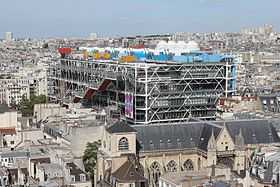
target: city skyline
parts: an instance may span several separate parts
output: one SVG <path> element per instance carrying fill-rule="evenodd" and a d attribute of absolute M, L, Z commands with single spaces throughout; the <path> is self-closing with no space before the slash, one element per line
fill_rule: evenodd
<path fill-rule="evenodd" d="M 10 0 L 1 2 L 0 11 L 0 172 L 0 186 L 23 186 L 124 187 L 185 187 L 216 186 L 247 187 L 280 186 L 280 16 L 278 12 L 279 0 L 107 0 L 103 1 L 91 0 L 76 1 L 72 0 Z"/>
<path fill-rule="evenodd" d="M 117 1 L 110 0 L 103 2 L 84 0 L 83 3 L 70 0 L 40 2 L 33 0 L 26 1 L 12 0 L 3 2 L 0 8 L 0 24 L 1 22 L 0 35 L 2 39 L 4 32 L 10 31 L 14 33 L 15 37 L 34 37 L 38 38 L 53 37 L 84 37 L 89 36 L 89 33 L 95 32 L 100 36 L 112 36 L 163 33 L 186 32 L 238 32 L 241 28 L 261 26 L 265 24 L 272 24 L 277 31 L 280 27 L 279 14 L 277 14 L 277 8 L 280 2 L 273 0 L 262 1 L 260 0 L 250 0 L 246 1 L 238 0 L 234 1 L 224 0 L 190 0 L 186 1 L 180 0 L 176 0 L 171 2 L 166 0 L 154 0 L 150 2 L 146 0 L 138 1 L 131 1 L 127 0 Z"/>

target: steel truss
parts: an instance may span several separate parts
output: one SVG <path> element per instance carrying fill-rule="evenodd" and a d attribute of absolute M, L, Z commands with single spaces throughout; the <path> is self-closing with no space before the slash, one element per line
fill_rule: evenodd
<path fill-rule="evenodd" d="M 126 120 L 134 124 L 147 124 L 169 122 L 184 121 L 189 119 L 189 117 L 194 117 L 202 119 L 215 119 L 217 110 L 216 105 L 220 96 L 228 92 L 228 80 L 231 80 L 230 73 L 231 62 L 203 63 L 198 62 L 194 63 L 178 63 L 168 62 L 162 63 L 150 62 L 128 63 L 122 63 L 114 61 L 86 61 L 70 59 L 61 59 L 54 65 L 50 69 L 49 81 L 51 86 L 51 92 L 55 98 L 63 102 L 70 99 L 77 102 L 82 99 L 91 100 L 96 93 L 100 93 L 111 100 L 116 104 L 123 115 L 125 106 L 124 98 L 126 93 L 134 94 L 134 118 Z"/>

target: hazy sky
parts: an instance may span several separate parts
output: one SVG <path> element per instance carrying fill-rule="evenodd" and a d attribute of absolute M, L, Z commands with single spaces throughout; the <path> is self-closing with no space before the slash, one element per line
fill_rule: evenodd
<path fill-rule="evenodd" d="M 178 31 L 197 32 L 220 31 L 239 31 L 241 27 L 250 26 L 258 26 L 266 23 L 274 25 L 275 29 L 280 31 L 280 15 L 279 10 L 280 4 L 280 0 L 1 0 L 0 5 L 0 39 L 5 31 L 12 31 L 15 37 L 41 37 L 64 36 L 87 36 L 91 32 L 95 32 L 99 35 L 108 36 L 127 35 L 176 32 Z"/>

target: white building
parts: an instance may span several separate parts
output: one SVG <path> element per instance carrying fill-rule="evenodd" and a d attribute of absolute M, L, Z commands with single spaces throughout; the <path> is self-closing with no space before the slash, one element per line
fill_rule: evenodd
<path fill-rule="evenodd" d="M 36 65 L 38 66 L 34 66 L 28 67 L 20 68 L 18 73 L 13 75 L 16 77 L 20 77 L 28 80 L 29 81 L 31 94 L 36 95 L 43 95 L 47 96 L 47 91 L 48 87 L 47 82 L 47 67 L 41 64 Z"/>
<path fill-rule="evenodd" d="M 5 37 L 5 41 L 12 41 L 13 39 L 13 33 L 11 32 L 6 32 L 5 35 L 4 39 Z"/>
<path fill-rule="evenodd" d="M 17 117 L 17 111 L 10 111 L 6 105 L 1 105 L 0 103 L 0 128 L 16 128 L 17 126 L 17 121 L 18 123 L 17 119 L 18 115 Z"/>
<path fill-rule="evenodd" d="M 7 104 L 11 107 L 11 104 L 19 104 L 24 96 L 29 100 L 31 95 L 37 95 L 35 96 L 43 95 L 47 96 L 48 91 L 47 75 L 47 71 L 43 67 L 35 68 L 37 67 L 32 67 L 30 68 L 26 68 L 20 69 L 18 73 L 13 74 L 11 78 L 9 79 L 0 79 L 0 104 Z"/>
<path fill-rule="evenodd" d="M 179 42 L 171 41 L 167 42 L 163 41 L 160 41 L 157 45 L 155 50 L 158 51 L 167 51 L 175 54 L 176 55 L 181 55 L 183 53 L 188 53 L 193 52 L 201 50 L 200 49 L 199 45 L 194 41 L 190 41 L 187 43 L 183 41 L 177 41 Z"/>
<path fill-rule="evenodd" d="M 90 33 L 89 39 L 92 40 L 96 40 L 97 38 L 97 34 L 95 33 Z"/>
<path fill-rule="evenodd" d="M 13 104 L 19 104 L 24 96 L 25 97 L 28 99 L 30 98 L 30 88 L 29 81 L 26 79 L 0 79 L 0 104 L 7 104 L 10 106 Z"/>

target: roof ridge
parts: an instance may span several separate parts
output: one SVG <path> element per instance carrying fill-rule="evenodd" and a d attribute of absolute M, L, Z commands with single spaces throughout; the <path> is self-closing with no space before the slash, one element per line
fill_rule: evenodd
<path fill-rule="evenodd" d="M 129 165 L 128 169 L 126 173 L 126 175 L 129 175 L 131 167 L 135 164 L 131 161 L 129 159 L 128 161 Z"/>

